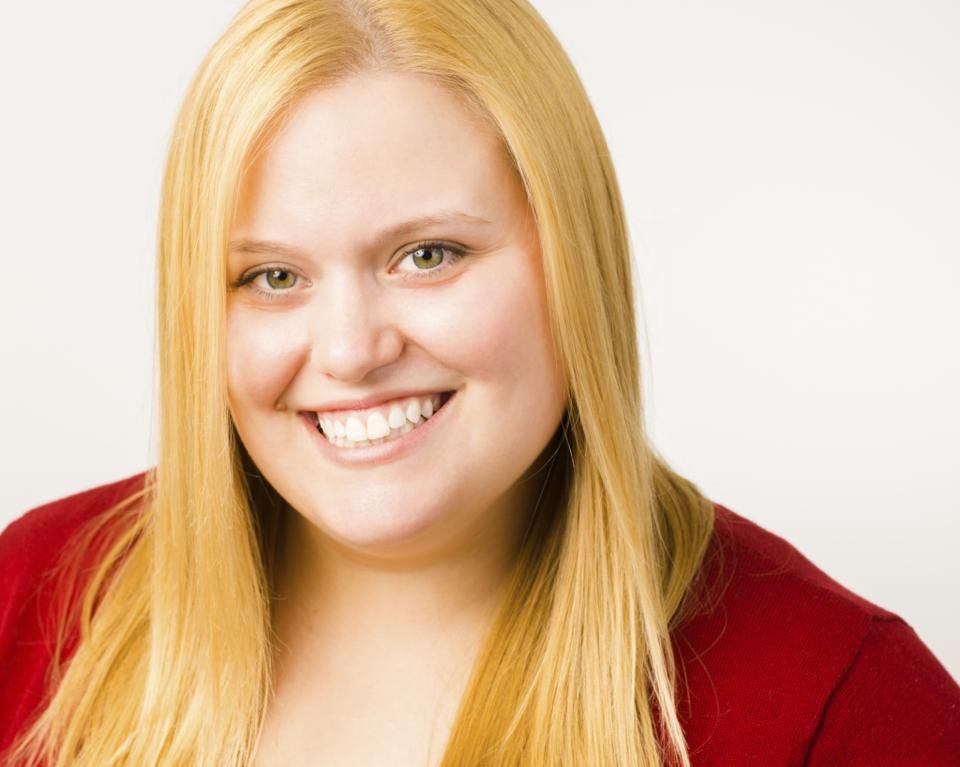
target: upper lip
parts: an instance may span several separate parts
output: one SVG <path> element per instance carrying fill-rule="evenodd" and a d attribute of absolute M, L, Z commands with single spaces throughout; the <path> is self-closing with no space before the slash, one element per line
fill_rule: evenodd
<path fill-rule="evenodd" d="M 360 410 L 376 406 L 388 401 L 410 397 L 430 396 L 434 394 L 448 392 L 453 390 L 439 389 L 409 389 L 388 391 L 372 394 L 362 398 L 353 400 L 336 400 L 323 403 L 315 407 L 307 408 L 302 412 L 323 412 L 353 410 Z"/>

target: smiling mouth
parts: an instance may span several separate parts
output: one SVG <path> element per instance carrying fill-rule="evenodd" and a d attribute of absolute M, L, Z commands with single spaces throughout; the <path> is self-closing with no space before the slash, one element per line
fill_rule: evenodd
<path fill-rule="evenodd" d="M 314 413 L 315 425 L 318 431 L 332 445 L 347 449 L 380 444 L 397 440 L 424 424 L 445 406 L 456 392 L 449 391 L 430 396 L 405 398 L 393 403 L 388 407 L 373 409 L 366 417 L 360 414 L 337 418 L 328 414 Z"/>

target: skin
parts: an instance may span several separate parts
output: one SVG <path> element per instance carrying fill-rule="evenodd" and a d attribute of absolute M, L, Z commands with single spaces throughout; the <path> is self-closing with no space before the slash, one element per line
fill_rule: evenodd
<path fill-rule="evenodd" d="M 244 178 L 231 241 L 270 240 L 297 249 L 280 255 L 230 247 L 226 274 L 231 284 L 260 266 L 279 270 L 229 291 L 227 326 L 228 390 L 231 413 L 243 443 L 260 470 L 290 506 L 277 576 L 275 686 L 256 763 L 263 764 L 437 765 L 469 673 L 539 490 L 538 466 L 565 410 L 563 379 L 550 342 L 541 254 L 530 207 L 496 134 L 458 97 L 422 75 L 370 71 L 302 96 Z M 457 391 L 445 420 L 414 450 L 380 466 L 344 467 L 326 458 L 298 413 L 338 399 L 354 399 L 396 388 Z M 380 232 L 395 224 L 448 210 L 466 213 L 486 223 L 451 220 L 385 238 Z M 464 248 L 461 261 L 442 249 L 407 253 L 424 240 L 437 240 Z"/>

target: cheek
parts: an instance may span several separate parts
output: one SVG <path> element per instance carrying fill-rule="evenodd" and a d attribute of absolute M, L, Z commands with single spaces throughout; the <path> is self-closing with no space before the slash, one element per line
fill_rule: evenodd
<path fill-rule="evenodd" d="M 309 350 L 306 337 L 301 327 L 282 312 L 271 313 L 240 306 L 228 310 L 227 325 L 227 373 L 229 397 L 234 408 L 240 405 L 273 406 L 302 364 Z"/>
<path fill-rule="evenodd" d="M 525 381 L 540 387 L 552 370 L 552 351 L 549 344 L 549 333 L 544 294 L 539 275 L 528 259 L 518 253 L 512 260 L 502 259 L 497 269 L 483 275 L 483 280 L 464 280 L 464 291 L 455 297 L 449 319 L 450 332 L 446 344 L 449 351 L 448 362 L 475 380 L 485 380 L 499 387 L 519 387 Z"/>

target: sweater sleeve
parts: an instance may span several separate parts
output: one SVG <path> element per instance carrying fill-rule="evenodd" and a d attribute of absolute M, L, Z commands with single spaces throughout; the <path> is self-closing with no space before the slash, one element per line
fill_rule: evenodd
<path fill-rule="evenodd" d="M 960 764 L 960 687 L 907 623 L 898 617 L 888 618 L 875 617 L 849 667 L 832 692 L 825 706 L 808 754 L 807 767 L 955 767 Z"/>

